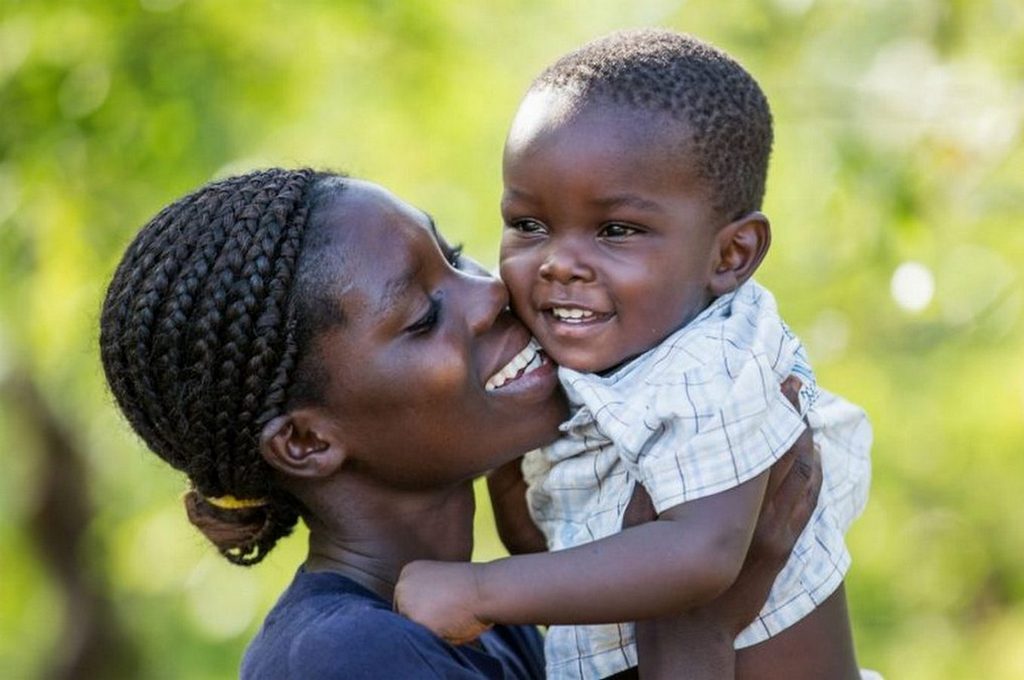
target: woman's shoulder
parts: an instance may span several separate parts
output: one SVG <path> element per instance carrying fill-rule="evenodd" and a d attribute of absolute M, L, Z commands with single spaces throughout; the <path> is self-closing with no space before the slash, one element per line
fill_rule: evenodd
<path fill-rule="evenodd" d="M 505 677 L 491 653 L 471 651 L 450 646 L 421 626 L 394 612 L 389 603 L 345 577 L 334 573 L 300 571 L 295 580 L 268 615 L 260 631 L 250 644 L 243 660 L 241 676 L 246 679 L 281 678 L 364 678 L 398 677 L 436 678 L 459 677 L 472 678 Z"/>
<path fill-rule="evenodd" d="M 333 573 L 300 571 L 265 619 L 261 628 L 246 650 L 241 672 L 242 678 L 357 677 L 380 677 L 381 670 L 400 670 L 405 662 L 416 661 L 415 647 L 431 644 L 429 640 L 414 629 L 416 625 L 392 611 L 386 602 L 346 577 Z M 418 667 L 419 674 L 430 677 L 426 667 Z"/>

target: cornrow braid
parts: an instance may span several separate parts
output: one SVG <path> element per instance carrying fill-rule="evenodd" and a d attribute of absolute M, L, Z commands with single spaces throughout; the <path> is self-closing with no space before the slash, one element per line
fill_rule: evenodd
<path fill-rule="evenodd" d="M 118 405 L 147 446 L 175 468 L 186 473 L 194 487 L 184 500 L 190 520 L 235 564 L 250 565 L 260 561 L 279 539 L 291 532 L 299 517 L 298 503 L 274 484 L 270 467 L 259 454 L 259 435 L 267 422 L 286 410 L 297 359 L 305 350 L 296 331 L 309 301 L 296 300 L 295 281 L 308 222 L 327 185 L 341 189 L 337 176 L 309 170 L 270 169 L 213 182 L 168 206 L 141 229 L 129 246 L 109 285 L 101 316 L 100 347 L 105 374 Z M 205 500 L 227 495 L 245 499 L 266 499 L 262 504 L 228 511 Z"/>
<path fill-rule="evenodd" d="M 767 99 L 755 79 L 729 55 L 692 36 L 661 29 L 622 30 L 586 44 L 556 61 L 535 79 L 530 90 L 550 89 L 567 92 L 582 104 L 605 102 L 664 115 L 682 124 L 680 140 L 685 142 L 689 158 L 709 187 L 714 208 L 730 220 L 761 207 L 773 137 L 772 119 Z"/>

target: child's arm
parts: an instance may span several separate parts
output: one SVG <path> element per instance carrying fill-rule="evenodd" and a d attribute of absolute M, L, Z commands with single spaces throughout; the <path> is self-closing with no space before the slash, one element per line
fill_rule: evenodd
<path fill-rule="evenodd" d="M 522 457 L 498 468 L 487 475 L 487 484 L 499 537 L 506 548 L 512 555 L 545 551 L 547 547 L 544 535 L 533 522 L 528 510 L 526 498 L 526 490 L 527 486 L 522 473 Z"/>
<path fill-rule="evenodd" d="M 567 550 L 511 557 L 483 564 L 414 561 L 405 567 L 395 590 L 396 609 L 455 643 L 473 639 L 491 624 L 584 624 L 626 621 L 662 616 L 710 601 L 727 589 L 739 572 L 748 548 L 769 475 L 768 471 L 732 489 L 668 509 L 655 521 L 627 529 L 613 536 Z"/>

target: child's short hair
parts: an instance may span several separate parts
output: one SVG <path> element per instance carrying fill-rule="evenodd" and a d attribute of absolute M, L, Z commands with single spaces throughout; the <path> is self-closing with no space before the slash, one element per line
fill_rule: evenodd
<path fill-rule="evenodd" d="M 731 220 L 761 207 L 772 140 L 772 121 L 767 99 L 753 77 L 727 54 L 694 37 L 657 29 L 620 31 L 589 43 L 559 59 L 536 78 L 530 90 L 565 89 L 574 92 L 585 103 L 597 100 L 667 114 L 687 127 L 686 151 L 693 155 L 699 173 L 708 183 L 714 208 Z"/>

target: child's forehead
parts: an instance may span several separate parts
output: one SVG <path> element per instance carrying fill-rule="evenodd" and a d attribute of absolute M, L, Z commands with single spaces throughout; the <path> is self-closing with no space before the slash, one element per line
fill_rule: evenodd
<path fill-rule="evenodd" d="M 524 103 L 523 115 L 516 118 L 506 144 L 506 163 L 527 164 L 541 156 L 550 157 L 550 151 L 575 156 L 582 154 L 627 166 L 655 163 L 676 170 L 693 166 L 696 160 L 693 153 L 692 136 L 689 126 L 661 112 L 645 110 L 613 102 L 592 101 L 580 106 L 546 96 Z M 580 167 L 576 172 L 585 172 L 588 168 Z"/>
<path fill-rule="evenodd" d="M 686 119 L 668 110 L 644 107 L 603 97 L 581 95 L 571 90 L 546 89 L 538 92 L 532 92 L 525 97 L 515 117 L 509 137 L 510 144 L 523 139 L 571 129 L 582 134 L 607 135 L 630 138 L 648 139 L 679 144 L 692 138 L 692 127 Z"/>

